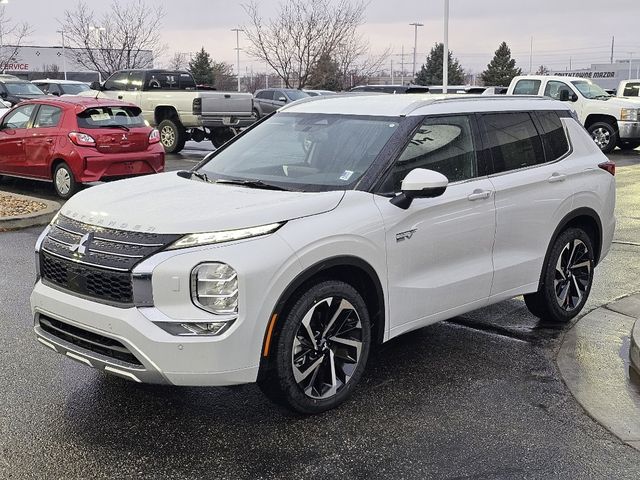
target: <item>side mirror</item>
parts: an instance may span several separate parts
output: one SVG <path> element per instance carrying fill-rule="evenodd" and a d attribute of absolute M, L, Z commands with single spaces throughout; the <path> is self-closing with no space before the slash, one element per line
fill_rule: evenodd
<path fill-rule="evenodd" d="M 570 94 L 569 90 L 565 89 L 561 89 L 559 93 L 559 100 L 565 102 L 570 100 Z"/>
<path fill-rule="evenodd" d="M 55 96 L 59 96 L 61 95 L 59 91 L 54 91 L 56 92 L 51 92 L 51 94 Z"/>
<path fill-rule="evenodd" d="M 578 95 L 574 93 L 573 92 L 570 98 L 571 102 L 577 102 L 578 100 Z"/>
<path fill-rule="evenodd" d="M 416 168 L 408 173 L 402 182 L 401 188 L 402 193 L 392 198 L 391 203 L 399 208 L 406 209 L 410 206 L 414 198 L 433 198 L 442 195 L 445 191 L 448 185 L 448 181 L 447 177 L 436 171 L 420 168 Z"/>
<path fill-rule="evenodd" d="M 287 102 L 287 98 L 283 96 L 282 96 L 278 98 L 278 101 L 281 102 L 285 103 Z"/>
<path fill-rule="evenodd" d="M 102 90 L 102 88 L 100 82 L 96 81 L 92 81 L 90 85 L 90 89 L 95 90 Z"/>
<path fill-rule="evenodd" d="M 4 98 L 3 99 L 7 98 L 8 95 L 7 92 L 0 92 L 0 98 Z"/>

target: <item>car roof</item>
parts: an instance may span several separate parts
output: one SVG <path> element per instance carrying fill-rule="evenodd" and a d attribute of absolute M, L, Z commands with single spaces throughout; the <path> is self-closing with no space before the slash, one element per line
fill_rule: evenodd
<path fill-rule="evenodd" d="M 553 75 L 523 75 L 514 77 L 513 81 L 524 79 L 527 80 L 538 80 L 542 81 L 546 80 L 563 81 L 589 81 L 592 79 L 575 76 Z"/>
<path fill-rule="evenodd" d="M 53 97 L 49 96 L 43 98 L 25 101 L 19 104 L 22 105 L 30 103 L 54 105 L 63 108 L 74 108 L 79 112 L 92 107 L 109 106 L 125 106 L 136 107 L 133 103 L 106 98 L 97 98 L 89 96 L 80 96 L 70 95 L 68 96 Z"/>
<path fill-rule="evenodd" d="M 30 82 L 35 83 L 46 83 L 67 84 L 87 84 L 84 82 L 74 80 L 52 79 L 37 79 Z"/>
<path fill-rule="evenodd" d="M 366 95 L 357 95 L 318 96 L 302 99 L 281 108 L 280 111 L 296 113 L 317 113 L 372 116 L 388 116 L 392 117 L 446 113 L 468 113 L 486 111 L 558 110 L 568 111 L 569 107 L 563 103 L 545 97 L 527 96 L 489 96 L 462 94 L 455 95 L 429 94 Z"/>

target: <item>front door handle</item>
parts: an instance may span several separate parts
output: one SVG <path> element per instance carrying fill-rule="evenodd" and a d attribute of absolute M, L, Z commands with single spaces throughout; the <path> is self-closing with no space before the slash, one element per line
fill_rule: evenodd
<path fill-rule="evenodd" d="M 566 175 L 555 172 L 548 178 L 548 182 L 551 183 L 561 182 L 565 180 L 566 179 Z"/>
<path fill-rule="evenodd" d="M 473 201 L 482 199 L 486 199 L 490 197 L 492 192 L 491 190 L 487 190 L 476 189 L 473 193 L 468 196 L 468 200 Z"/>
<path fill-rule="evenodd" d="M 123 96 L 122 95 L 118 95 L 118 99 L 121 100 L 123 99 Z"/>

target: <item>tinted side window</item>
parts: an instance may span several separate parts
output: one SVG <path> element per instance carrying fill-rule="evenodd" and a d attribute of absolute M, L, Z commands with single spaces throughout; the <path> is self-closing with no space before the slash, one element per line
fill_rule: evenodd
<path fill-rule="evenodd" d="M 631 96 L 635 97 L 640 96 L 640 83 L 636 82 L 630 82 L 625 85 L 625 87 L 623 91 L 623 96 Z"/>
<path fill-rule="evenodd" d="M 542 130 L 542 139 L 547 161 L 554 161 L 566 154 L 569 150 L 569 146 L 565 131 L 557 112 L 553 111 L 549 112 L 537 112 L 537 117 Z"/>
<path fill-rule="evenodd" d="M 135 91 L 142 90 L 143 85 L 144 81 L 145 72 L 131 72 L 129 77 L 129 81 L 128 90 Z"/>
<path fill-rule="evenodd" d="M 129 72 L 119 72 L 114 74 L 108 78 L 104 85 L 104 90 L 112 90 L 116 91 L 123 90 L 127 90 L 127 86 L 128 82 Z"/>
<path fill-rule="evenodd" d="M 49 84 L 44 83 L 40 83 L 35 85 L 45 93 L 49 93 Z"/>
<path fill-rule="evenodd" d="M 523 168 L 545 162 L 541 139 L 529 113 L 519 112 L 515 113 L 488 114 L 480 116 L 485 130 L 486 141 L 491 153 L 495 173 Z"/>
<path fill-rule="evenodd" d="M 62 110 L 57 107 L 49 105 L 41 105 L 39 110 L 33 123 L 33 128 L 38 128 L 55 127 L 59 124 L 62 114 Z"/>
<path fill-rule="evenodd" d="M 517 82 L 514 88 L 513 95 L 537 95 L 541 84 L 540 80 L 523 79 Z"/>
<path fill-rule="evenodd" d="M 272 100 L 273 98 L 273 91 L 269 90 L 264 91 L 260 92 L 259 92 L 256 98 L 268 100 Z"/>
<path fill-rule="evenodd" d="M 401 182 L 410 171 L 416 168 L 423 168 L 440 172 L 453 182 L 474 178 L 478 175 L 477 163 L 472 134 L 470 120 L 466 115 L 426 118 L 392 168 L 383 188 L 385 192 L 398 192 L 401 188 Z"/>
<path fill-rule="evenodd" d="M 60 88 L 59 88 L 57 84 L 50 84 L 49 87 L 48 93 L 53 94 L 61 94 Z"/>
<path fill-rule="evenodd" d="M 36 106 L 35 104 L 29 104 L 17 108 L 5 116 L 3 120 L 2 124 L 10 128 L 17 129 L 26 128 L 30 118 Z"/>

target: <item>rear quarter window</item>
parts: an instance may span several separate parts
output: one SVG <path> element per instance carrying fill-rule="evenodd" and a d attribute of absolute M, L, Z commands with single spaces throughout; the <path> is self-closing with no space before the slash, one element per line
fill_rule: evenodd
<path fill-rule="evenodd" d="M 116 126 L 124 126 L 128 128 L 139 127 L 147 125 L 141 115 L 141 111 L 138 107 L 116 106 L 104 106 L 102 107 L 93 107 L 85 110 L 77 115 L 78 126 L 81 128 L 93 129 L 91 128 L 103 128 Z"/>
<path fill-rule="evenodd" d="M 540 80 L 523 79 L 518 81 L 515 86 L 513 92 L 514 95 L 537 95 L 541 84 Z"/>
<path fill-rule="evenodd" d="M 548 112 L 537 112 L 536 115 L 542 131 L 541 136 L 547 161 L 554 161 L 564 156 L 569 150 L 569 145 L 564 128 L 559 117 L 558 113 L 554 111 Z"/>

